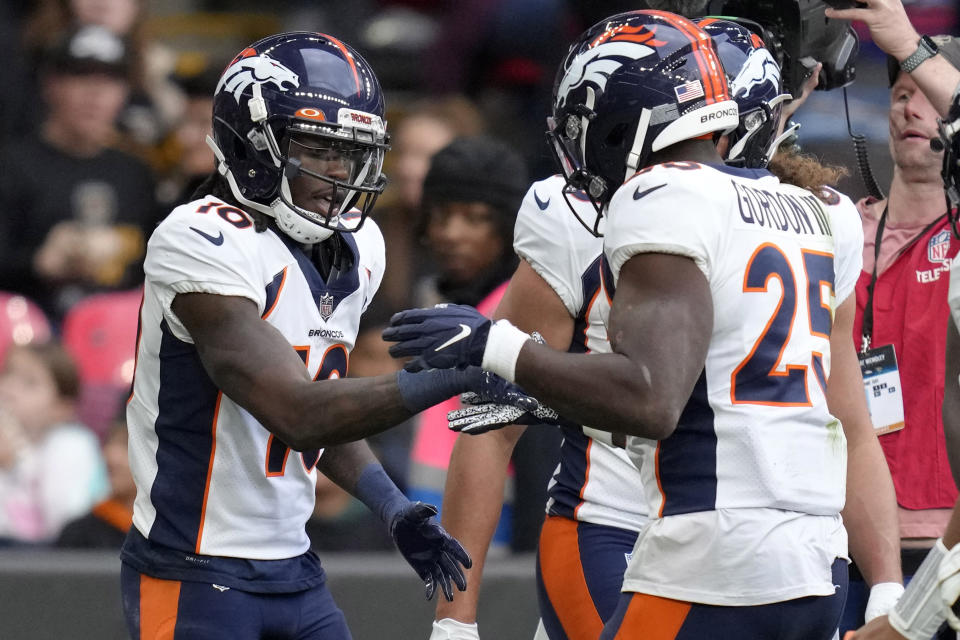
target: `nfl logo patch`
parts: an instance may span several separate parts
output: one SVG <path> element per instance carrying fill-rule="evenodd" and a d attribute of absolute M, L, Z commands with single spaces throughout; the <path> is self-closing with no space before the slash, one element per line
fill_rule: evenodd
<path fill-rule="evenodd" d="M 948 230 L 944 230 L 931 237 L 928 246 L 928 260 L 933 263 L 944 263 L 948 258 L 950 248 L 951 232 Z"/>
<path fill-rule="evenodd" d="M 319 309 L 322 319 L 326 322 L 332 314 L 334 310 L 334 297 L 329 293 L 324 293 L 320 299 Z"/>

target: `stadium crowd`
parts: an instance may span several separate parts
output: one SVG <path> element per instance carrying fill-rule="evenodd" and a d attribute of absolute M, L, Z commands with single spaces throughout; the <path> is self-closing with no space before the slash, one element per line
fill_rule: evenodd
<path fill-rule="evenodd" d="M 0 5 L 0 32 L 14 50 L 0 71 L 9 90 L 0 92 L 0 547 L 120 548 L 132 523 L 136 489 L 127 456 L 126 408 L 134 378 L 146 250 L 153 231 L 175 207 L 201 197 L 216 166 L 211 116 L 221 71 L 245 45 L 281 31 L 321 31 L 351 43 L 374 68 L 385 93 L 391 146 L 383 165 L 389 181 L 371 214 L 384 235 L 386 262 L 378 292 L 362 316 L 345 376 L 365 378 L 398 373 L 404 363 L 391 357 L 381 334 L 397 311 L 444 302 L 472 306 L 492 318 L 516 269 L 534 260 L 514 253 L 514 222 L 530 183 L 557 173 L 543 136 L 557 65 L 576 36 L 605 16 L 647 7 L 703 16 L 707 2 L 512 0 L 436 3 L 419 0 L 367 0 L 345 3 L 287 0 L 265 15 L 252 3 L 193 0 L 174 13 L 146 0 L 21 0 Z M 960 343 L 949 315 L 947 273 L 960 246 L 945 213 L 938 152 L 911 142 L 936 136 L 937 106 L 871 42 L 861 25 L 861 83 L 890 91 L 890 144 L 872 159 L 891 170 L 887 193 L 870 195 L 850 177 L 849 158 L 821 140 L 805 146 L 803 127 L 791 142 L 822 156 L 799 174 L 857 199 L 864 233 L 851 341 L 864 358 L 892 344 L 900 377 L 883 382 L 899 388 L 895 405 L 870 387 L 867 402 L 897 497 L 898 550 L 903 577 L 910 579 L 945 530 L 958 495 L 947 444 L 960 428 L 960 395 L 950 386 L 960 367 Z M 503 460 L 503 507 L 485 543 L 495 555 L 537 550 L 549 485 L 566 441 L 554 427 L 536 427 L 511 435 Z M 367 439 L 390 479 L 409 499 L 442 505 L 450 460 L 460 435 L 447 429 L 447 413 L 462 406 L 453 397 Z M 391 535 L 362 501 L 318 473 L 315 507 L 306 529 L 315 551 L 391 551 Z M 869 603 L 876 592 L 901 593 L 899 569 L 886 572 L 852 564 L 841 631 L 856 629 L 876 615 Z M 957 34 L 957 7 L 948 2 L 903 2 L 920 33 Z M 441 603 L 437 616 L 466 626 L 475 622 L 476 593 L 464 608 Z M 946 36 L 939 41 L 943 57 L 960 69 L 960 43 Z"/>

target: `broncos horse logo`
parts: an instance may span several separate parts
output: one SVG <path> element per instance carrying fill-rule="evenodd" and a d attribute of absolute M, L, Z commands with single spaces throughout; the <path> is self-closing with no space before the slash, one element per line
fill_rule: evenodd
<path fill-rule="evenodd" d="M 768 49 L 758 47 L 750 52 L 740 71 L 730 85 L 730 95 L 743 97 L 749 96 L 757 89 L 757 93 L 761 98 L 767 93 L 772 92 L 774 96 L 780 91 L 780 70 Z"/>
<path fill-rule="evenodd" d="M 216 89 L 215 94 L 224 89 L 233 94 L 238 104 L 243 91 L 252 84 L 262 84 L 271 83 L 281 91 L 286 91 L 285 84 L 289 84 L 293 88 L 300 87 L 299 76 L 287 67 L 265 55 L 256 55 L 245 57 L 241 57 L 234 61 L 223 74 Z"/>
<path fill-rule="evenodd" d="M 558 95 L 566 96 L 570 90 L 577 88 L 588 81 L 594 84 L 602 92 L 612 74 L 627 61 L 638 60 L 653 53 L 652 47 L 662 46 L 667 43 L 653 39 L 655 30 L 650 30 L 642 25 L 635 27 L 627 25 L 618 25 L 607 30 L 593 41 L 588 49 L 575 57 L 571 62 L 564 79 L 558 90 Z"/>

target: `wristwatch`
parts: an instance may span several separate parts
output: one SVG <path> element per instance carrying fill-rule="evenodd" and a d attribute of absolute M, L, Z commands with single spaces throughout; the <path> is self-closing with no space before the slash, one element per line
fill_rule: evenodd
<path fill-rule="evenodd" d="M 902 71 L 909 73 L 913 71 L 923 62 L 939 53 L 939 46 L 928 36 L 925 35 L 920 38 L 917 48 L 913 53 L 900 63 L 900 67 Z"/>

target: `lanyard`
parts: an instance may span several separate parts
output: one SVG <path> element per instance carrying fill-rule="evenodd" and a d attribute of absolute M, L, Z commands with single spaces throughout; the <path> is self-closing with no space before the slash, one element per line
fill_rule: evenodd
<path fill-rule="evenodd" d="M 863 314 L 861 352 L 865 353 L 871 346 L 873 334 L 873 299 L 875 286 L 878 278 L 877 268 L 883 232 L 888 212 L 888 206 L 885 206 L 878 224 L 875 238 L 874 255 L 874 261 L 871 280 L 867 288 L 867 299 Z M 900 249 L 898 255 L 903 253 L 941 221 L 945 214 L 926 225 L 922 230 Z"/>

